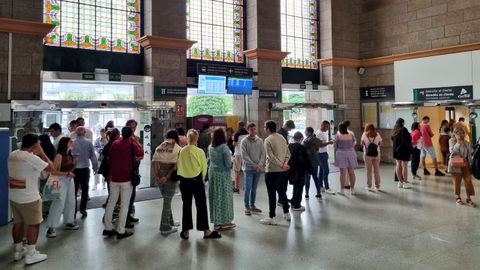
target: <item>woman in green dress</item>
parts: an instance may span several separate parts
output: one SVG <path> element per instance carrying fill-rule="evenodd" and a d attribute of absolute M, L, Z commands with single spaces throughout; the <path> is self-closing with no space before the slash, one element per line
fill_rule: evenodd
<path fill-rule="evenodd" d="M 211 144 L 209 147 L 209 156 L 210 160 L 208 173 L 209 177 L 209 193 L 210 215 L 210 221 L 213 223 L 216 230 L 222 230 L 234 228 L 236 225 L 232 222 L 234 217 L 231 175 L 232 164 L 231 157 L 231 153 L 226 143 L 226 138 L 224 130 L 219 128 L 214 131 Z"/>

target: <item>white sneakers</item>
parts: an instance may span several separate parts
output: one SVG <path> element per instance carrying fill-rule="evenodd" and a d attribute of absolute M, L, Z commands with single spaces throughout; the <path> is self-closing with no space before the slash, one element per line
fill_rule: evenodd
<path fill-rule="evenodd" d="M 14 254 L 14 259 L 15 261 L 19 261 L 23 259 L 25 256 L 27 251 L 26 248 L 23 247 L 21 251 L 15 251 Z"/>
<path fill-rule="evenodd" d="M 287 221 L 291 221 L 291 216 L 289 212 L 288 213 L 284 213 L 284 219 Z"/>
<path fill-rule="evenodd" d="M 277 224 L 274 218 L 263 218 L 265 219 L 261 219 L 260 222 L 261 224 L 268 225 L 277 225 Z"/>
<path fill-rule="evenodd" d="M 331 195 L 335 195 L 336 193 L 336 192 L 330 189 L 326 189 L 325 192 L 326 193 Z"/>
<path fill-rule="evenodd" d="M 29 253 L 26 254 L 25 259 L 25 263 L 28 265 L 37 263 L 43 261 L 47 259 L 47 256 L 48 255 L 39 253 L 40 252 L 35 249 L 34 248 L 33 252 Z"/>
<path fill-rule="evenodd" d="M 397 187 L 400 188 L 407 189 L 411 189 L 412 187 L 409 183 L 405 182 L 406 183 L 398 182 Z"/>

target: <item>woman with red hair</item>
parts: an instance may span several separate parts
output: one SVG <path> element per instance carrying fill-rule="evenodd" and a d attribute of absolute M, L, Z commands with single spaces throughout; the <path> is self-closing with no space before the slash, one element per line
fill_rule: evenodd
<path fill-rule="evenodd" d="M 367 175 L 367 185 L 366 190 L 376 192 L 380 189 L 380 161 L 381 157 L 380 152 L 380 147 L 382 144 L 382 139 L 380 135 L 376 130 L 373 124 L 368 123 L 365 125 L 364 132 L 361 138 L 361 144 L 363 145 L 364 159 Z M 375 179 L 375 187 L 372 187 L 372 171 Z"/>

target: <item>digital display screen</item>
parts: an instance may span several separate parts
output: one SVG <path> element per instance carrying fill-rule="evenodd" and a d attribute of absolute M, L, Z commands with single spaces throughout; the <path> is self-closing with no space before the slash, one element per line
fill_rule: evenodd
<path fill-rule="evenodd" d="M 252 93 L 253 83 L 253 79 L 251 78 L 228 78 L 227 91 L 228 94 L 249 95 L 253 94 Z"/>
<path fill-rule="evenodd" d="M 198 89 L 197 93 L 200 94 L 206 94 L 221 95 L 225 94 L 226 78 L 225 76 L 202 75 L 201 75 L 199 75 L 198 82 Z"/>

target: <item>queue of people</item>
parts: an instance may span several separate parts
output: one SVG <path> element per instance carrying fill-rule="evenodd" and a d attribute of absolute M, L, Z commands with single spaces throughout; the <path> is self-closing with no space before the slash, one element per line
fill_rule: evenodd
<path fill-rule="evenodd" d="M 195 198 L 196 214 L 196 229 L 203 232 L 203 239 L 217 239 L 222 237 L 219 231 L 235 229 L 233 199 L 234 193 L 240 193 L 240 177 L 243 170 L 245 216 L 264 212 L 256 205 L 256 194 L 260 177 L 264 172 L 268 198 L 268 216 L 259 221 L 266 225 L 277 225 L 276 206 L 281 206 L 284 220 L 291 221 L 290 207 L 294 211 L 305 211 L 301 203 L 305 186 L 305 199 L 309 199 L 310 182 L 313 177 L 316 190 L 316 199 L 322 199 L 322 193 L 346 196 L 345 188 L 353 196 L 357 195 L 355 169 L 358 165 L 355 147 L 356 139 L 347 122 L 340 123 L 333 139 L 329 139 L 330 122 L 324 120 L 316 133 L 312 127 L 307 127 L 304 132 L 295 132 L 289 144 L 288 132 L 296 127 L 291 119 L 278 129 L 276 121 L 268 120 L 263 127 L 267 137 L 263 141 L 257 134 L 257 125 L 240 122 L 236 134 L 231 129 L 228 136 L 222 128 L 215 129 L 211 135 L 209 125 L 204 125 L 201 131 L 172 129 L 167 132 L 163 142 L 155 150 L 152 161 L 152 174 L 163 196 L 163 206 L 159 229 L 162 235 L 167 235 L 180 231 L 180 237 L 187 241 L 193 228 L 192 203 Z M 75 221 L 75 213 L 78 209 L 83 217 L 87 216 L 88 183 L 90 165 L 95 173 L 101 174 L 107 182 L 109 196 L 106 203 L 103 236 L 121 239 L 134 235 L 130 230 L 139 219 L 134 217 L 135 183 L 135 174 L 144 153 L 138 138 L 134 134 L 138 122 L 130 119 L 120 131 L 110 124 L 105 127 L 104 133 L 94 145 L 87 137 L 87 129 L 80 123 L 70 134 L 62 135 L 60 125 L 55 123 L 50 127 L 53 143 L 49 140 L 41 144 L 38 135 L 26 134 L 22 139 L 22 149 L 12 152 L 9 158 L 10 194 L 14 219 L 13 235 L 15 246 L 15 260 L 25 259 L 27 264 L 43 261 L 48 257 L 38 252 L 35 247 L 42 216 L 42 205 L 39 193 L 38 178 L 43 170 L 60 179 L 60 198 L 50 203 L 47 224 L 47 237 L 55 239 L 61 216 L 66 230 L 78 230 L 79 226 Z M 433 133 L 429 125 L 429 117 L 424 117 L 421 124 L 414 122 L 409 133 L 402 118 L 398 119 L 392 131 L 393 156 L 396 161 L 395 177 L 398 181 L 397 188 L 410 189 L 407 162 L 412 161 L 411 171 L 414 180 L 422 180 L 417 173 L 421 160 L 425 176 L 430 173 L 425 167 L 425 155 L 430 155 L 434 163 L 436 176 L 445 176 L 438 168 L 432 141 Z M 472 151 L 471 145 L 467 140 L 467 131 L 462 124 L 454 126 L 452 135 L 449 122 L 442 122 L 440 144 L 448 143 L 448 152 L 442 151 L 453 179 L 456 204 L 476 206 L 472 199 L 475 194 L 472 181 L 472 174 L 468 164 Z M 373 124 L 366 124 L 360 142 L 362 146 L 367 180 L 365 188 L 370 192 L 381 191 L 380 160 L 383 140 Z M 334 165 L 340 169 L 339 191 L 332 190 L 329 183 L 328 145 L 333 145 L 335 154 Z M 183 203 L 181 222 L 175 221 L 172 212 L 172 201 L 178 185 Z M 466 201 L 462 199 L 460 192 L 462 179 L 466 189 Z M 27 246 L 23 245 L 24 225 L 28 225 Z M 81 204 L 76 207 L 76 193 L 82 188 Z M 293 187 L 292 197 L 288 199 L 287 192 L 289 182 Z M 204 185 L 208 179 L 208 194 Z"/>

